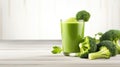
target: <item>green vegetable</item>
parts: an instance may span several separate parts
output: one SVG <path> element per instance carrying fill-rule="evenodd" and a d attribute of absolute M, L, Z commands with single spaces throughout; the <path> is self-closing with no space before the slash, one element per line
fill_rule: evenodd
<path fill-rule="evenodd" d="M 102 58 L 108 59 L 112 56 L 115 56 L 117 53 L 116 48 L 113 42 L 108 40 L 106 40 L 101 42 L 97 45 L 97 47 L 98 51 L 93 53 L 91 53 L 89 54 L 89 58 L 90 60 Z"/>
<path fill-rule="evenodd" d="M 76 14 L 76 17 L 77 21 L 82 20 L 85 22 L 87 22 L 89 20 L 90 16 L 89 12 L 88 12 L 84 10 L 80 11 Z"/>
<path fill-rule="evenodd" d="M 99 32 L 96 34 L 95 35 L 96 44 L 98 44 L 100 41 L 100 37 L 104 34 L 101 32 Z"/>
<path fill-rule="evenodd" d="M 86 37 L 85 37 L 83 42 L 79 44 L 80 49 L 80 53 L 78 53 L 78 56 L 82 58 L 88 58 L 88 54 L 92 52 L 95 52 L 97 48 L 96 41 L 92 38 L 88 36 Z"/>
<path fill-rule="evenodd" d="M 76 20 L 80 22 L 82 26 L 82 31 L 80 32 L 82 32 L 81 36 L 83 39 L 84 35 L 85 23 L 86 22 L 88 21 L 90 17 L 90 13 L 84 10 L 77 12 L 76 16 Z"/>
<path fill-rule="evenodd" d="M 51 51 L 53 54 L 57 54 L 61 53 L 62 50 L 61 47 L 57 46 L 53 46 L 53 50 Z"/>
<path fill-rule="evenodd" d="M 111 41 L 115 44 L 118 54 L 120 54 L 120 47 L 119 43 L 120 37 L 120 30 L 110 30 L 106 32 L 105 32 L 100 39 L 100 41 L 106 40 L 110 40 Z"/>
<path fill-rule="evenodd" d="M 101 37 L 103 34 L 102 32 L 98 32 L 98 33 L 94 35 L 97 36 Z"/>

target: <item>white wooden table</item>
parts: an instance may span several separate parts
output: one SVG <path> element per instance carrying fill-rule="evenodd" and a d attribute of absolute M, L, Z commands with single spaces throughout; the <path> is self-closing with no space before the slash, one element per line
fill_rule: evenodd
<path fill-rule="evenodd" d="M 52 45 L 48 44 L 39 45 L 39 43 L 28 43 L 24 42 L 24 44 L 22 43 L 10 43 L 12 42 L 5 43 L 1 42 L 3 43 L 0 43 L 0 67 L 108 67 L 106 66 L 113 67 L 120 67 L 120 55 L 118 55 L 109 59 L 101 59 L 95 60 L 81 59 L 78 57 L 71 57 L 63 56 L 62 54 L 56 55 L 51 54 L 51 49 Z M 15 44 L 19 44 L 20 45 L 15 45 Z"/>

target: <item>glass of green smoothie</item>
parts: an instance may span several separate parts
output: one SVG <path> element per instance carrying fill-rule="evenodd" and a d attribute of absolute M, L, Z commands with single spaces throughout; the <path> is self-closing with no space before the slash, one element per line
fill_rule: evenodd
<path fill-rule="evenodd" d="M 73 18 L 70 18 L 65 21 L 61 21 L 61 29 L 62 43 L 62 47 L 64 55 L 68 56 L 72 53 L 73 55 L 73 53 L 77 53 L 80 52 L 79 45 L 80 42 L 84 35 L 84 28 L 83 30 L 84 26 L 83 28 L 84 24 L 81 20 L 79 23 L 76 19 L 77 18 L 71 17 Z"/>

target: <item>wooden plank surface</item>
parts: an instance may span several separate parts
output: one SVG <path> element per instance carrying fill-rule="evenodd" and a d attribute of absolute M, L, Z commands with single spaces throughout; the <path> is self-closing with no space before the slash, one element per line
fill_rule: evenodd
<path fill-rule="evenodd" d="M 51 54 L 50 50 L 51 51 L 50 45 L 49 48 L 47 45 L 45 46 L 46 45 L 42 46 L 41 44 L 41 49 L 30 49 L 24 50 L 26 49 L 12 49 L 4 50 L 0 50 L 0 64 L 46 64 L 44 65 L 49 64 L 54 64 L 52 65 L 57 64 L 74 64 L 72 65 L 77 64 L 82 64 L 82 65 L 86 64 L 84 65 L 89 64 L 95 64 L 93 65 L 102 64 L 108 65 L 112 64 L 116 64 L 119 65 L 120 63 L 120 55 L 114 56 L 116 57 L 112 57 L 109 59 L 100 59 L 94 60 L 82 59 L 78 57 L 69 57 L 65 56 L 62 54 L 55 55 Z"/>
<path fill-rule="evenodd" d="M 56 42 L 50 41 L 1 41 L 0 44 L 0 67 L 35 67 L 33 66 L 38 67 L 57 67 L 55 66 L 62 67 L 60 66 L 67 67 L 81 67 L 79 66 L 84 67 L 89 67 L 87 66 L 91 67 L 102 66 L 107 66 L 111 67 L 115 66 L 116 67 L 120 67 L 120 55 L 114 56 L 116 57 L 112 57 L 109 59 L 100 59 L 94 60 L 82 59 L 78 57 L 69 57 L 65 56 L 62 54 L 55 55 L 51 54 L 52 46 L 55 45 L 61 46 L 61 41 L 54 41 Z"/>

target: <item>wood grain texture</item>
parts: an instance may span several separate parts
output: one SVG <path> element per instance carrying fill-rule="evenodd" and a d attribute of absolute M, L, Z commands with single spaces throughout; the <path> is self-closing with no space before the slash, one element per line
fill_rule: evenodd
<path fill-rule="evenodd" d="M 79 66 L 85 66 L 83 67 L 89 66 L 89 65 L 94 67 L 97 66 L 110 66 L 108 65 L 112 66 L 113 65 L 120 66 L 120 55 L 114 56 L 116 57 L 112 57 L 109 59 L 100 59 L 94 60 L 82 59 L 78 57 L 69 57 L 65 56 L 61 53 L 62 54 L 55 55 L 51 53 L 52 47 L 54 45 L 62 46 L 61 45 L 61 41 L 1 41 L 0 43 L 0 47 L 3 47 L 1 48 L 0 49 L 0 65 L 7 66 L 7 65 L 14 66 L 14 65 L 17 66 L 30 66 L 31 64 L 31 67 L 34 66 L 42 66 L 43 64 L 43 67 L 48 67 L 50 65 L 54 67 L 55 66 L 63 65 L 64 66 L 73 66 L 75 65 L 76 67 Z"/>

